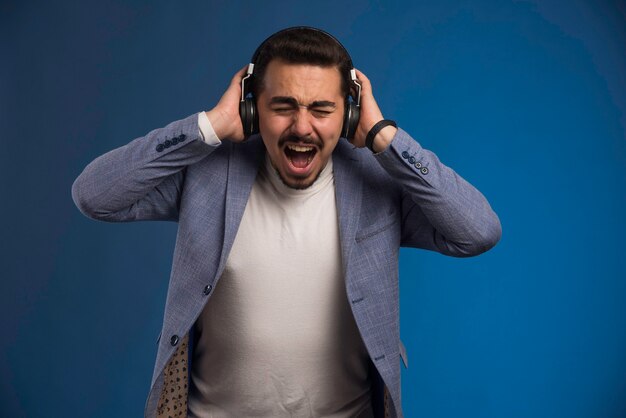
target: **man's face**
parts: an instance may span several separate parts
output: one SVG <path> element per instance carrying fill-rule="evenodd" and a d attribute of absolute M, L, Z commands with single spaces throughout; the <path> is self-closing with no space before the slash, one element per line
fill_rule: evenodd
<path fill-rule="evenodd" d="M 339 139 L 342 126 L 344 110 L 344 98 L 341 92 L 341 76 L 337 67 L 323 67 L 305 64 L 289 64 L 279 60 L 272 60 L 266 68 L 262 90 L 257 99 L 260 132 L 273 166 L 287 186 L 297 189 L 305 189 L 313 184 L 328 161 Z"/>

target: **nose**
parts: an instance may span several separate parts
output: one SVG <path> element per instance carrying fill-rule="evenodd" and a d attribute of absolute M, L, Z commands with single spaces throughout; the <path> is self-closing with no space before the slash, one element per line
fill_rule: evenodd
<path fill-rule="evenodd" d="M 294 113 L 294 117 L 291 128 L 293 134 L 302 137 L 308 136 L 312 133 L 313 129 L 311 118 L 311 114 L 306 107 L 303 106 L 298 108 L 298 111 Z"/>

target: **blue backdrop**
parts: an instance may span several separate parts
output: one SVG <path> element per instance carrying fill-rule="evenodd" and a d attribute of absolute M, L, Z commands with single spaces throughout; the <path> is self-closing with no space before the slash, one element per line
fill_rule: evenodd
<path fill-rule="evenodd" d="M 175 224 L 160 222 L 110 224 L 88 220 L 75 207 L 69 194 L 72 182 L 90 160 L 172 121 L 213 107 L 235 71 L 247 63 L 258 44 L 275 30 L 297 24 L 316 25 L 336 35 L 350 51 L 355 65 L 371 78 L 380 109 L 484 193 L 503 222 L 503 238 L 493 251 L 473 259 L 455 259 L 409 248 L 401 252 L 401 333 L 409 355 L 409 370 L 403 370 L 403 402 L 407 417 L 626 417 L 626 134 L 626 7 L 624 2 L 574 0 L 565 2 L 508 1 L 367 2 L 195 2 L 102 0 L 76 2 L 0 1 L 0 149 L 2 242 L 1 261 L 0 415 L 4 417 L 140 417 L 149 388 L 175 240 Z"/>

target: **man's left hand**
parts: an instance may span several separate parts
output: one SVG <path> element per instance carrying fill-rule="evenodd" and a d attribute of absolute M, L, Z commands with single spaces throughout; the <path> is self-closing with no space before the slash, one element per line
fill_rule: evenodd
<path fill-rule="evenodd" d="M 370 80 L 360 71 L 355 69 L 357 77 L 362 87 L 360 101 L 360 117 L 359 121 L 352 144 L 357 147 L 366 147 L 365 140 L 368 133 L 373 126 L 384 118 L 373 96 Z M 391 126 L 387 126 L 379 131 L 374 140 L 373 147 L 376 153 L 383 151 L 391 142 L 398 128 Z"/>

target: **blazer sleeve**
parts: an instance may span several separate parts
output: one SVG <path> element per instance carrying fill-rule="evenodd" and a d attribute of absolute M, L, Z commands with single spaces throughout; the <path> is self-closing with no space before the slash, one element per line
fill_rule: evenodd
<path fill-rule="evenodd" d="M 479 191 L 450 168 L 441 163 L 435 154 L 425 149 L 402 129 L 398 129 L 397 133 L 389 146 L 382 152 L 374 155 L 383 168 L 400 184 L 402 192 L 402 232 L 401 245 L 432 250 L 451 256 L 466 257 L 480 254 L 490 249 L 499 241 L 502 232 L 500 221 L 486 199 Z"/>
<path fill-rule="evenodd" d="M 180 197 L 184 180 L 185 168 L 203 159 L 216 149 L 219 145 L 209 145 L 202 139 L 198 125 L 198 115 L 194 114 L 183 119 L 173 122 L 162 128 L 153 130 L 143 137 L 138 137 L 127 144 L 98 157 L 88 164 L 72 185 L 71 193 L 74 202 L 80 211 L 89 218 L 109 222 L 124 222 L 146 220 L 163 220 L 178 221 Z"/>

